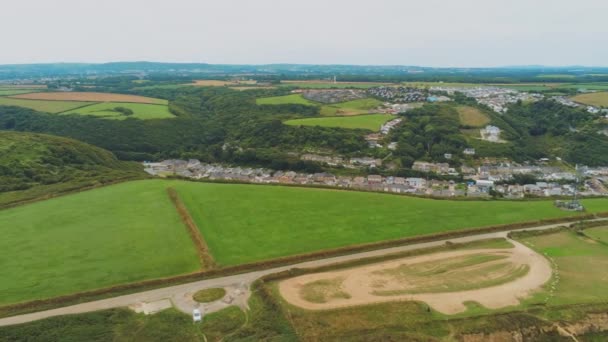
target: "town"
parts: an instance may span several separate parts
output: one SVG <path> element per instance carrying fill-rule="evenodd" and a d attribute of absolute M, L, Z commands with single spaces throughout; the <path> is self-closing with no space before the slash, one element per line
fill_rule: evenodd
<path fill-rule="evenodd" d="M 199 180 L 219 181 L 243 183 L 272 184 L 331 187 L 437 197 L 488 197 L 497 196 L 514 199 L 528 197 L 572 196 L 576 194 L 583 196 L 608 196 L 608 168 L 581 168 L 578 174 L 586 179 L 583 183 L 577 183 L 577 173 L 567 172 L 558 167 L 531 165 L 521 165 L 505 163 L 481 165 L 477 168 L 461 167 L 464 178 L 468 180 L 460 182 L 417 177 L 401 177 L 372 174 L 365 176 L 339 176 L 326 172 L 310 174 L 287 171 L 279 171 L 261 168 L 235 167 L 203 163 L 194 159 L 189 160 L 167 160 L 159 162 L 144 162 L 145 171 L 151 175 L 164 177 L 175 176 Z M 413 170 L 432 173 L 460 175 L 446 163 L 437 163 L 415 162 Z M 514 175 L 533 175 L 538 181 L 528 184 L 518 184 L 510 182 Z"/>

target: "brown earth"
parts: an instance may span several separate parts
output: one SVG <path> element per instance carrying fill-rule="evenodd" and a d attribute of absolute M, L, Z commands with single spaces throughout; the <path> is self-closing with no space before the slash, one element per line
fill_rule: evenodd
<path fill-rule="evenodd" d="M 510 241 L 516 247 L 509 249 L 486 249 L 454 251 L 411 257 L 343 270 L 305 275 L 288 279 L 279 283 L 279 291 L 286 301 L 301 308 L 312 310 L 320 310 L 391 301 L 406 300 L 421 301 L 425 302 L 436 310 L 446 314 L 455 314 L 466 310 L 465 302 L 476 302 L 490 309 L 496 309 L 508 306 L 518 305 L 520 298 L 524 298 L 547 282 L 551 277 L 552 271 L 550 263 L 543 257 L 522 244 Z M 479 254 L 499 256 L 503 256 L 515 267 L 527 265 L 530 269 L 525 275 L 503 284 L 479 289 L 450 292 L 428 293 L 407 293 L 407 289 L 414 288 L 416 284 L 410 284 L 406 281 L 397 282 L 376 276 L 378 273 L 405 265 L 414 265 L 433 261 L 437 262 Z M 341 289 L 344 293 L 348 294 L 351 298 L 329 298 L 323 303 L 312 303 L 302 298 L 302 288 L 309 283 L 325 279 L 333 279 L 338 277 L 344 277 Z M 399 289 L 394 295 L 378 295 L 377 291 L 379 287 L 390 290 Z M 488 278 L 499 276 L 489 273 Z"/>
<path fill-rule="evenodd" d="M 100 102 L 118 102 L 135 103 L 158 104 L 167 104 L 166 100 L 134 95 L 118 94 L 109 93 L 87 92 L 42 92 L 40 93 L 32 93 L 10 96 L 11 98 L 35 100 L 64 101 L 77 101 Z"/>

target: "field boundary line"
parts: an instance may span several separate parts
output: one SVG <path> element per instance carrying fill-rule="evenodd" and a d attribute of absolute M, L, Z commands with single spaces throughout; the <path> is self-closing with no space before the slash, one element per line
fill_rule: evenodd
<path fill-rule="evenodd" d="M 192 218 L 187 208 L 180 198 L 178 192 L 173 188 L 168 186 L 167 191 L 168 195 L 182 221 L 186 227 L 193 242 L 196 248 L 199 259 L 202 269 L 208 270 L 217 268 L 217 265 L 209 250 L 208 246 L 195 222 Z"/>
<path fill-rule="evenodd" d="M 61 114 L 75 110 L 81 109 L 87 107 L 99 104 L 101 102 L 91 102 L 91 103 L 81 106 L 67 110 L 59 112 L 53 113 L 54 114 Z M 78 101 L 67 101 L 70 102 L 80 102 Z"/>

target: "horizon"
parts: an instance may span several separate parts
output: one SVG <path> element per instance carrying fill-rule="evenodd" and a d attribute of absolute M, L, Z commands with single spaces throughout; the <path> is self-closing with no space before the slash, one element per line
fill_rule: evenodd
<path fill-rule="evenodd" d="M 582 0 L 572 7 L 571 2 L 543 0 L 535 1 L 515 0 L 505 3 L 483 0 L 463 0 L 457 3 L 438 0 L 411 3 L 395 0 L 380 0 L 372 4 L 361 0 L 337 0 L 327 3 L 320 0 L 311 0 L 304 5 L 277 0 L 206 2 L 191 0 L 177 0 L 173 2 L 133 0 L 127 2 L 112 0 L 95 3 L 93 17 L 90 3 L 73 0 L 42 1 L 38 0 L 25 0 L 11 3 L 8 9 L 0 13 L 0 31 L 13 33 L 4 38 L 0 64 L 44 64 L 59 61 L 67 63 L 106 63 L 114 61 L 133 61 L 152 60 L 170 63 L 198 63 L 240 65 L 256 65 L 273 64 L 418 66 L 445 68 L 486 68 L 535 65 L 550 66 L 596 66 L 605 64 L 608 59 L 608 27 L 602 15 L 608 11 L 608 2 L 599 0 Z"/>

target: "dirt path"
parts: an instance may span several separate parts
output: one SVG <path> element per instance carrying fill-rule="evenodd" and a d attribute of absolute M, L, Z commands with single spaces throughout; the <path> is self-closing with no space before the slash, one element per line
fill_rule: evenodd
<path fill-rule="evenodd" d="M 515 247 L 510 249 L 488 249 L 466 250 L 437 253 L 406 258 L 338 271 L 305 275 L 285 280 L 279 284 L 279 291 L 285 299 L 292 304 L 303 308 L 312 310 L 329 309 L 374 303 L 401 300 L 424 301 L 438 311 L 447 314 L 454 314 L 467 310 L 463 302 L 474 301 L 488 308 L 495 309 L 519 304 L 520 298 L 524 298 L 550 280 L 552 271 L 549 261 L 524 245 L 514 241 L 510 241 Z M 528 265 L 529 271 L 523 276 L 505 284 L 473 290 L 437 293 L 405 294 L 388 296 L 375 295 L 374 291 L 378 286 L 374 285 L 380 278 L 374 272 L 393 269 L 402 265 L 407 265 L 433 261 L 441 261 L 479 254 L 502 256 L 506 256 L 508 261 L 514 265 Z M 323 303 L 314 303 L 301 298 L 302 285 L 324 279 L 334 279 L 343 278 L 341 290 L 351 298 L 333 298 Z M 395 288 L 403 288 L 403 284 L 393 284 Z M 492 278 L 489 273 L 487 277 Z"/>
<path fill-rule="evenodd" d="M 269 269 L 218 278 L 209 279 L 163 288 L 105 299 L 22 315 L 0 318 L 0 326 L 4 326 L 23 323 L 61 315 L 76 314 L 108 309 L 159 301 L 163 299 L 170 299 L 177 308 L 187 313 L 191 313 L 191 302 L 183 300 L 184 296 L 202 289 L 233 286 L 248 285 L 265 275 L 279 272 L 293 268 L 311 268 L 349 261 L 426 248 L 441 246 L 447 242 L 462 243 L 488 239 L 506 237 L 509 232 L 499 232 L 474 235 L 458 238 L 428 242 L 389 248 L 317 260 Z M 562 226 L 564 224 L 552 224 L 531 228 L 527 228 L 523 230 L 544 230 Z"/>

